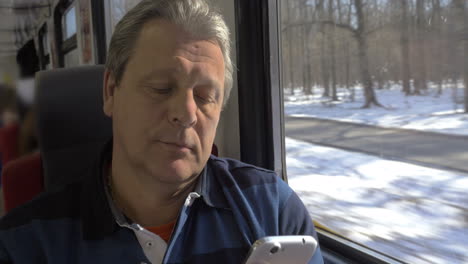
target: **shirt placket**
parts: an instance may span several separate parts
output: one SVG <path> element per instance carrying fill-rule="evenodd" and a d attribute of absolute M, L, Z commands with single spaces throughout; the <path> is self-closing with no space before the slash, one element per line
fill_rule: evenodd
<path fill-rule="evenodd" d="M 188 196 L 185 201 L 183 206 L 179 214 L 178 220 L 170 240 L 162 263 L 164 264 L 168 263 L 171 259 L 172 253 L 173 252 L 176 245 L 177 238 L 179 237 L 182 232 L 182 230 L 188 218 L 193 204 L 194 204 L 195 200 L 201 197 L 197 192 L 193 192 L 188 195 Z"/>

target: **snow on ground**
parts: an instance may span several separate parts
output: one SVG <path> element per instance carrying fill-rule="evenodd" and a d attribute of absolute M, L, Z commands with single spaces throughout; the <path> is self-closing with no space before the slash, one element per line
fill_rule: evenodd
<path fill-rule="evenodd" d="M 286 137 L 288 182 L 301 197 L 314 218 L 328 227 L 358 242 L 410 263 L 424 264 L 431 263 L 468 263 L 468 174 L 444 171 L 332 148 L 319 146 Z M 401 88 L 396 85 L 389 90 L 377 91 L 378 100 L 387 108 L 360 109 L 363 103 L 361 90 L 357 89 L 356 103 L 348 101 L 333 103 L 318 96 L 286 96 L 285 109 L 286 115 L 307 116 L 363 123 L 385 127 L 396 127 L 432 131 L 440 133 L 468 135 L 468 115 L 462 114 L 460 110 L 463 106 L 454 104 L 453 96 L 455 92 L 462 96 L 462 88 L 457 90 L 446 87 L 441 97 L 435 97 L 435 89 L 429 90 L 426 95 L 406 97 L 401 93 Z M 343 98 L 349 95 L 342 90 L 339 96 Z"/>
<path fill-rule="evenodd" d="M 288 183 L 301 197 L 314 219 L 336 231 L 358 242 L 411 263 L 468 263 L 468 175 L 459 173 L 448 172 L 400 162 L 382 159 L 368 155 L 339 150 L 333 148 L 317 146 L 297 140 L 286 138 Z"/>
<path fill-rule="evenodd" d="M 376 90 L 378 100 L 387 108 L 379 108 L 363 109 L 359 108 L 363 105 L 363 90 L 359 87 L 356 88 L 356 98 L 355 102 L 351 102 L 349 98 L 349 91 L 345 89 L 339 89 L 338 95 L 342 101 L 336 102 L 329 102 L 329 99 L 322 98 L 320 90 L 315 91 L 315 95 L 309 96 L 304 96 L 298 91 L 293 95 L 285 95 L 285 114 L 295 116 L 307 116 L 320 118 L 363 123 L 385 127 L 394 127 L 430 131 L 443 133 L 468 135 L 468 115 L 462 113 L 463 106 L 460 102 L 464 92 L 460 84 L 458 90 L 449 85 L 445 85 L 441 96 L 437 96 L 436 86 L 431 85 L 429 90 L 424 95 L 416 96 L 405 96 L 401 91 L 401 86 L 397 85 L 393 85 L 389 90 Z M 455 94 L 459 98 L 454 100 Z"/>

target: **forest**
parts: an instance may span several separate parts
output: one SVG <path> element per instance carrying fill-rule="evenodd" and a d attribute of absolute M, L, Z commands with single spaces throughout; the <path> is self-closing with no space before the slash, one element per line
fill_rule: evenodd
<path fill-rule="evenodd" d="M 331 101 L 342 101 L 337 90 L 344 89 L 349 92 L 350 100 L 354 100 L 357 87 L 363 90 L 363 108 L 382 107 L 378 97 L 378 90 L 389 89 L 394 84 L 398 85 L 405 96 L 420 96 L 429 94 L 429 87 L 434 87 L 435 96 L 442 94 L 447 86 L 464 91 L 455 94 L 453 99 L 464 106 L 464 111 L 468 113 L 468 1 L 464 0 L 284 0 L 280 1 L 282 48 L 282 77 L 285 94 L 292 94 L 298 90 L 307 95 L 319 94 Z"/>

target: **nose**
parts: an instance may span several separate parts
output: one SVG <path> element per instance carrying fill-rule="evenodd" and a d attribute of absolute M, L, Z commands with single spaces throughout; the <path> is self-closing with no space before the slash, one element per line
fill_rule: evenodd
<path fill-rule="evenodd" d="M 170 108 L 169 113 L 169 120 L 172 124 L 186 128 L 193 127 L 197 122 L 197 118 L 196 114 L 198 107 L 195 101 L 192 89 L 187 89 L 189 90 L 182 91 L 175 94 L 171 103 L 169 107 Z"/>

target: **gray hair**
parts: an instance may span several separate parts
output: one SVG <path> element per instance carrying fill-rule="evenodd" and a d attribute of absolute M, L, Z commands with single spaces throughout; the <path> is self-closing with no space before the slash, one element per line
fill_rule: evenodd
<path fill-rule="evenodd" d="M 228 100 L 233 83 L 233 67 L 230 55 L 231 49 L 229 30 L 222 15 L 216 11 L 204 0 L 143 0 L 126 14 L 116 26 L 110 42 L 106 67 L 114 76 L 117 86 L 123 77 L 126 66 L 134 50 L 134 47 L 142 28 L 149 21 L 158 18 L 166 19 L 170 22 L 182 27 L 186 31 L 194 38 L 202 40 L 216 40 L 222 52 L 224 58 L 225 70 L 224 96 L 223 107 Z"/>

